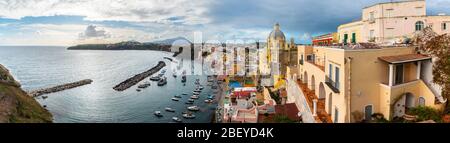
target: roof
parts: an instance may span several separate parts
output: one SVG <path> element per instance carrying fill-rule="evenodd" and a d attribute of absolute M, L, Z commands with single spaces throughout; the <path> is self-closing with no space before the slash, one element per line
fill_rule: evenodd
<path fill-rule="evenodd" d="M 402 63 L 418 61 L 427 60 L 432 58 L 426 55 L 418 54 L 407 54 L 405 55 L 401 55 L 389 56 L 379 57 L 380 60 L 390 63 L 394 64 L 398 63 Z"/>
<path fill-rule="evenodd" d="M 269 37 L 270 39 L 279 40 L 277 39 L 285 40 L 285 36 L 284 34 L 280 29 L 280 25 L 277 23 L 276 25 L 275 23 L 274 30 L 270 33 Z"/>
<path fill-rule="evenodd" d="M 425 0 L 404 0 L 402 1 L 396 1 L 386 2 L 378 3 L 362 8 L 365 9 L 366 9 L 374 6 L 387 4 L 400 3 L 415 2 L 416 2 L 420 1 L 425 2 Z"/>

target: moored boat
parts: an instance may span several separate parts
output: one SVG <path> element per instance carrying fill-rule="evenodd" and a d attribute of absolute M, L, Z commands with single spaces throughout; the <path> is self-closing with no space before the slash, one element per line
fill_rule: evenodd
<path fill-rule="evenodd" d="M 182 122 L 182 120 L 177 117 L 172 117 L 172 120 L 176 122 Z"/>
<path fill-rule="evenodd" d="M 195 115 L 189 112 L 186 112 L 188 113 L 181 115 L 184 117 L 182 118 L 189 119 L 194 119 L 195 117 Z"/>
<path fill-rule="evenodd" d="M 171 112 L 175 112 L 175 109 L 173 109 L 168 107 L 164 109 L 166 110 L 164 111 Z"/>
<path fill-rule="evenodd" d="M 197 106 L 190 106 L 186 108 L 190 111 L 198 111 L 201 109 Z"/>
<path fill-rule="evenodd" d="M 179 99 L 177 98 L 173 98 L 170 100 L 175 101 L 179 101 Z"/>
<path fill-rule="evenodd" d="M 199 96 L 198 95 L 194 95 L 190 97 L 193 99 L 199 99 Z"/>
<path fill-rule="evenodd" d="M 162 116 L 161 111 L 156 111 L 155 110 L 154 115 L 158 117 L 162 117 L 163 115 Z"/>

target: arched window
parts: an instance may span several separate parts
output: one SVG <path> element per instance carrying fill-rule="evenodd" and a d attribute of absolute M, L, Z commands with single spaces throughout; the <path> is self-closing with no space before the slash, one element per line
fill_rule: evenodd
<path fill-rule="evenodd" d="M 421 106 L 425 106 L 425 98 L 423 97 L 419 97 L 418 102 L 420 107 Z"/>
<path fill-rule="evenodd" d="M 418 31 L 420 31 L 424 29 L 424 22 L 420 21 L 419 21 L 417 22 L 416 22 L 415 26 L 415 30 Z"/>

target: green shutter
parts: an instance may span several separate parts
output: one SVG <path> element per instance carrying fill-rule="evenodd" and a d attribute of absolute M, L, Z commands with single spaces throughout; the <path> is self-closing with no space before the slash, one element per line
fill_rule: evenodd
<path fill-rule="evenodd" d="M 352 33 L 352 43 L 356 43 L 356 33 Z"/>

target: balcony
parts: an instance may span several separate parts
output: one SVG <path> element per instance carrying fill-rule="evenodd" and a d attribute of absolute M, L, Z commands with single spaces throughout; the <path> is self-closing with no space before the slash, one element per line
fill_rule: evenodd
<path fill-rule="evenodd" d="M 340 92 L 339 88 L 340 84 L 339 82 L 336 82 L 331 79 L 327 76 L 325 77 L 326 79 L 325 84 L 335 93 L 340 93 Z"/>
<path fill-rule="evenodd" d="M 313 65 L 318 68 L 324 72 L 325 71 L 325 67 L 318 64 L 316 64 L 316 62 L 312 60 L 307 60 L 307 62 Z"/>

